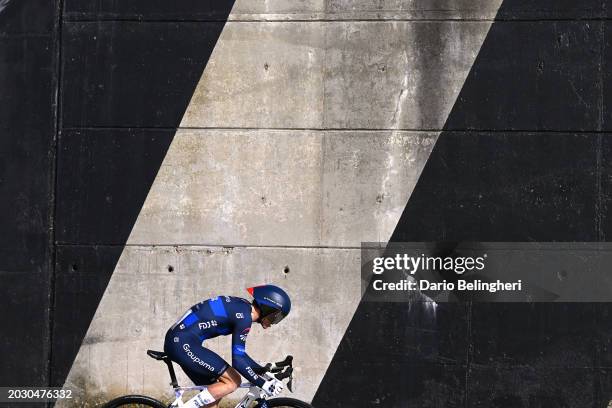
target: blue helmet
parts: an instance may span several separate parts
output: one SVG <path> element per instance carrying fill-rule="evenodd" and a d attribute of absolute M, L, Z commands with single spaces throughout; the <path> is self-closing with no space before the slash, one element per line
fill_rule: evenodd
<path fill-rule="evenodd" d="M 254 298 L 253 304 L 260 310 L 260 317 L 259 322 L 263 318 L 270 317 L 271 324 L 277 324 L 289 314 L 291 307 L 291 300 L 284 290 L 274 285 L 264 285 L 248 288 L 247 290 Z"/>

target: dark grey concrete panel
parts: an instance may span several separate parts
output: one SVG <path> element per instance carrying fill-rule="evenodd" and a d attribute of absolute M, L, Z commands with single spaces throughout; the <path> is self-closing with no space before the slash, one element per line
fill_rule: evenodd
<path fill-rule="evenodd" d="M 50 35 L 54 33 L 54 27 L 57 9 L 56 1 L 50 0 L 5 0 L 0 3 L 0 35 L 13 34 L 46 35 Z"/>
<path fill-rule="evenodd" d="M 470 369 L 469 375 L 468 408 L 542 408 L 565 407 L 605 407 L 607 403 L 596 404 L 597 398 L 594 391 L 596 371 L 589 368 L 565 368 L 535 367 L 531 366 L 496 368 L 475 366 Z"/>
<path fill-rule="evenodd" d="M 0 268 L 0 297 L 1 301 L 0 324 L 4 334 L 0 339 L 0 385 L 46 385 L 49 350 L 48 340 L 50 269 L 50 220 L 52 208 L 52 185 L 53 141 L 55 125 L 53 84 L 55 68 L 52 42 L 49 36 L 32 34 L 18 20 L 32 3 L 24 1 L 24 9 L 13 3 L 0 14 L 0 25 L 5 21 L 4 33 L 0 35 L 0 148 L 0 256 L 2 260 Z"/>
<path fill-rule="evenodd" d="M 609 242 L 612 238 L 612 135 L 606 133 L 598 134 L 597 142 L 600 152 L 597 158 L 596 164 L 598 171 L 598 183 L 599 193 L 597 197 L 596 203 L 598 210 L 599 234 L 600 240 Z"/>
<path fill-rule="evenodd" d="M 498 22 L 493 24 L 444 128 L 448 130 L 461 129 L 591 131 L 600 129 L 602 80 L 601 76 L 602 22 L 586 21 L 530 21 L 526 22 Z"/>
<path fill-rule="evenodd" d="M 203 20 L 220 19 L 224 21 L 232 8 L 234 1 L 220 0 L 178 0 L 174 1 L 158 0 L 99 1 L 95 0 L 66 0 L 64 7 L 65 16 L 72 19 L 85 19 L 100 18 L 115 19 L 119 18 L 138 19 L 146 18 L 153 19 L 161 19 L 169 21 L 201 19 Z"/>
<path fill-rule="evenodd" d="M 246 0 L 237 2 L 232 14 L 238 18 L 250 18 L 251 16 L 293 18 L 364 19 L 490 19 L 495 17 L 500 2 L 496 0 L 358 0 L 303 0 L 297 1 L 281 0 L 253 1 Z M 168 2 L 161 0 L 128 0 L 124 1 L 66 0 L 65 16 L 71 19 L 150 19 L 179 20 L 190 19 L 207 20 L 219 18 L 220 12 L 212 6 L 221 3 L 222 7 L 226 2 L 183 0 Z M 598 18 L 605 14 L 604 0 L 584 0 L 580 1 L 568 0 L 521 0 L 505 6 L 497 14 L 497 18 L 509 19 Z"/>
<path fill-rule="evenodd" d="M 0 133 L 0 194 L 2 201 L 0 212 L 0 223 L 3 227 L 0 236 L 0 248 L 16 251 L 14 257 L 5 258 L 3 263 L 7 269 L 32 270 L 44 264 L 47 249 L 51 188 L 51 166 L 53 159 L 50 152 L 53 145 L 54 121 L 53 65 L 52 44 L 49 38 L 16 37 L 0 38 L 0 90 Z"/>
<path fill-rule="evenodd" d="M 609 395 L 612 395 L 612 369 L 608 368 L 600 368 L 595 371 L 594 383 L 595 397 L 595 402 L 592 406 L 599 406 L 606 407 L 611 400 Z"/>
<path fill-rule="evenodd" d="M 597 168 L 598 135 L 593 134 L 529 133 L 483 133 L 443 132 L 427 163 L 394 233 L 393 240 L 402 241 L 595 241 L 599 238 Z"/>
<path fill-rule="evenodd" d="M 49 318 L 49 302 L 48 298 L 49 280 L 49 268 L 38 265 L 41 270 L 15 272 L 5 271 L 0 271 L 0 277 L 1 281 L 0 290 L 2 313 L 0 313 L 0 324 L 3 328 L 0 340 L 0 353 L 2 360 L 0 367 L 0 385 L 5 386 L 45 386 L 48 380 L 49 336 L 48 324 Z M 13 252 L 12 257 L 17 256 Z"/>
<path fill-rule="evenodd" d="M 603 48 L 600 62 L 601 66 L 601 75 L 603 79 L 603 86 L 601 95 L 602 113 L 602 120 L 601 129 L 608 130 L 612 129 L 612 21 L 606 21 L 602 30 L 603 40 Z M 610 7 L 612 7 L 612 0 L 611 2 Z"/>
<path fill-rule="evenodd" d="M 472 362 L 476 365 L 496 367 L 521 366 L 568 368 L 592 367 L 596 365 L 597 347 L 601 340 L 597 334 L 601 325 L 599 304 L 587 303 L 540 303 L 536 304 L 520 303 L 475 303 L 472 307 L 471 337 L 473 344 L 473 358 Z"/>
<path fill-rule="evenodd" d="M 514 1 L 504 1 L 498 11 L 497 16 L 498 19 L 569 19 L 573 20 L 580 19 L 594 19 L 604 17 L 606 10 L 604 4 L 606 0 L 583 0 L 579 1 L 571 0 L 518 0 Z"/>
<path fill-rule="evenodd" d="M 601 0 L 602 4 L 603 4 L 604 16 L 608 18 L 611 17 L 612 17 L 612 0 Z"/>
<path fill-rule="evenodd" d="M 319 389 L 313 402 L 315 406 L 343 407 L 348 406 L 376 406 L 395 407 L 411 405 L 432 407 L 443 406 L 463 406 L 465 399 L 464 389 L 468 353 L 469 309 L 464 303 L 448 303 L 435 306 L 431 303 L 414 303 L 410 305 L 399 303 L 378 303 L 362 302 L 356 313 L 360 320 L 352 323 L 345 336 L 350 337 L 350 341 L 342 341 Z M 377 322 L 372 325 L 359 324 L 370 319 Z"/>
<path fill-rule="evenodd" d="M 596 318 L 598 324 L 594 334 L 597 338 L 596 359 L 596 363 L 598 367 L 603 367 L 612 368 L 612 303 L 600 303 L 598 306 L 598 311 Z M 609 393 L 608 396 L 612 395 L 612 383 L 609 383 L 608 388 Z"/>

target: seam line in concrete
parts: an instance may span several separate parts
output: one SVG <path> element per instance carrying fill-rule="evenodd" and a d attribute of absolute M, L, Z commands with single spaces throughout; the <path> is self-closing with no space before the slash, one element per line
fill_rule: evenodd
<path fill-rule="evenodd" d="M 126 245 L 111 243 L 56 243 L 56 247 L 132 247 L 169 248 L 189 247 L 198 248 L 220 248 L 224 249 L 235 248 L 254 248 L 287 249 L 355 249 L 357 250 L 362 249 L 362 246 L 348 246 L 304 245 L 262 245 L 240 244 L 213 244 L 201 243 L 195 244 L 191 243 L 169 244 L 124 244 Z M 368 246 L 363 248 L 376 249 L 382 249 L 382 246 Z"/>
<path fill-rule="evenodd" d="M 285 19 L 251 19 L 235 20 L 230 18 L 226 23 L 306 23 L 310 22 L 349 23 L 381 23 L 404 22 L 421 22 L 425 23 L 440 22 L 457 22 L 462 23 L 485 22 L 489 23 L 493 22 L 512 23 L 553 22 L 583 22 L 612 21 L 612 17 L 552 18 L 464 18 L 459 17 L 453 18 L 428 18 L 424 19 L 414 18 L 398 18 L 376 19 L 360 18 L 354 19 L 340 17 L 325 19 L 320 18 L 304 19 L 293 19 L 289 18 Z M 169 19 L 161 19 L 130 17 L 122 18 L 112 17 L 114 18 L 79 18 L 67 17 L 63 22 L 70 23 L 84 23 L 117 22 L 152 23 L 167 23 L 171 24 L 182 23 L 220 23 L 224 21 L 219 19 L 177 19 L 173 20 Z"/>
<path fill-rule="evenodd" d="M 53 353 L 55 314 L 56 270 L 57 244 L 55 237 L 56 230 L 55 227 L 57 211 L 58 181 L 58 169 L 59 159 L 58 155 L 60 135 L 62 126 L 61 113 L 62 58 L 63 0 L 58 0 L 56 4 L 56 12 L 53 37 L 56 42 L 55 57 L 55 83 L 54 108 L 55 118 L 52 148 L 51 172 L 49 181 L 51 194 L 50 213 L 50 237 L 49 241 L 50 259 L 49 272 L 50 274 L 48 296 L 49 301 L 48 322 L 49 341 L 48 348 L 47 384 L 51 386 L 54 380 L 53 375 Z M 48 406 L 53 407 L 54 403 L 49 403 Z"/>
<path fill-rule="evenodd" d="M 437 132 L 456 133 L 540 133 L 563 134 L 607 134 L 612 133 L 612 129 L 606 130 L 554 130 L 520 129 L 468 129 L 424 128 L 420 129 L 412 128 L 401 128 L 397 129 L 389 128 L 303 128 L 297 127 L 293 128 L 271 127 L 181 127 L 177 128 L 167 127 L 140 127 L 118 126 L 90 126 L 88 127 L 64 127 L 62 130 L 68 131 L 111 130 L 176 131 L 185 130 L 206 130 L 269 131 L 280 131 L 345 132 L 412 132 L 433 133 Z"/>
<path fill-rule="evenodd" d="M 595 205 L 596 209 L 596 226 L 599 241 L 605 241 L 605 235 L 603 225 L 604 220 L 603 216 L 605 204 L 604 206 L 602 177 L 603 167 L 602 161 L 603 151 L 603 135 L 598 133 L 596 149 L 596 185 L 597 197 Z M 598 130 L 601 131 L 604 126 L 604 114 L 605 96 L 604 94 L 605 82 L 603 66 L 605 59 L 605 28 L 604 24 L 600 24 L 600 45 L 598 66 L 599 82 L 599 90 L 598 107 L 599 111 Z M 603 1 L 601 6 L 606 7 Z"/>
<path fill-rule="evenodd" d="M 13 33 L 7 32 L 0 34 L 0 40 L 15 39 L 30 39 L 28 38 L 36 39 L 45 38 L 54 39 L 54 33 Z"/>

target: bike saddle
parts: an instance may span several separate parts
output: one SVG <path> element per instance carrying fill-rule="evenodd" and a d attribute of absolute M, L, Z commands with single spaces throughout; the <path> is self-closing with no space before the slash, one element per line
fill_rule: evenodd
<path fill-rule="evenodd" d="M 147 355 L 157 360 L 164 361 L 168 367 L 169 372 L 171 379 L 171 385 L 176 389 L 178 385 L 172 362 L 169 356 L 164 352 L 152 350 L 147 350 Z"/>
<path fill-rule="evenodd" d="M 165 352 L 151 350 L 147 350 L 147 355 L 157 360 L 166 360 L 168 357 Z"/>

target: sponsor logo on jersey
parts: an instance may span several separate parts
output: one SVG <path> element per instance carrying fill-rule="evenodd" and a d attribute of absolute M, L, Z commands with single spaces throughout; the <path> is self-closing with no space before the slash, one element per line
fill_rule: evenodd
<path fill-rule="evenodd" d="M 178 337 L 174 337 L 174 342 L 177 343 L 179 342 L 179 338 Z"/>
<path fill-rule="evenodd" d="M 250 328 L 245 328 L 240 335 L 240 337 L 241 341 L 246 342 L 246 338 L 247 338 L 249 331 L 250 333 Z"/>
<path fill-rule="evenodd" d="M 254 380 L 255 378 L 255 380 L 259 378 L 258 376 L 253 370 L 250 366 L 247 366 L 246 368 L 247 372 L 251 375 Z"/>
<path fill-rule="evenodd" d="M 171 328 L 173 329 L 178 326 L 180 322 L 181 322 L 191 313 L 191 309 L 189 310 L 188 310 L 182 315 L 180 319 L 175 322 L 175 323 Z M 184 328 L 184 325 L 181 326 L 183 327 L 179 327 L 182 329 Z"/>
<path fill-rule="evenodd" d="M 236 313 L 235 315 L 237 319 L 244 319 L 244 314 L 242 313 Z"/>
<path fill-rule="evenodd" d="M 198 364 L 207 369 L 210 371 L 214 371 L 214 367 L 202 360 L 193 353 L 194 352 L 190 350 L 190 345 L 186 343 L 182 346 L 187 355 L 194 363 Z"/>
<path fill-rule="evenodd" d="M 198 323 L 198 327 L 203 330 L 208 329 L 212 327 L 216 327 L 218 324 L 219 323 L 215 320 L 210 320 L 212 321 L 202 322 Z"/>

